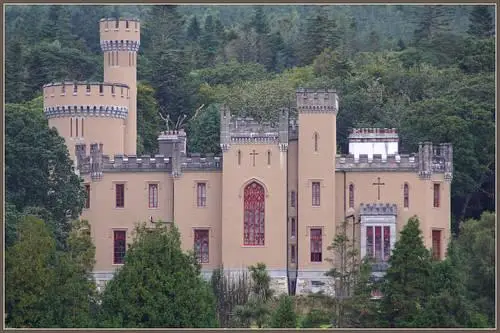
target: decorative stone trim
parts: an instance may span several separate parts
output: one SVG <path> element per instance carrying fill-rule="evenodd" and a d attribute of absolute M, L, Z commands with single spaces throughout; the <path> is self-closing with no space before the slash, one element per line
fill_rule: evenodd
<path fill-rule="evenodd" d="M 286 152 L 288 149 L 288 143 L 280 143 L 279 146 L 280 151 L 282 152 Z"/>
<path fill-rule="evenodd" d="M 270 144 L 279 143 L 279 138 L 276 136 L 258 136 L 252 137 L 254 136 L 249 136 L 247 137 L 231 137 L 231 142 L 237 144 Z"/>
<path fill-rule="evenodd" d="M 58 106 L 48 107 L 44 108 L 46 118 L 48 119 L 52 118 L 74 116 L 99 117 L 110 117 L 115 118 L 126 119 L 128 115 L 128 108 L 123 106 L 111 105 L 87 105 L 85 106 L 81 105 L 76 107 L 76 110 L 74 105 L 64 105 Z"/>
<path fill-rule="evenodd" d="M 138 52 L 140 44 L 140 41 L 128 40 L 103 40 L 105 41 L 101 41 L 100 45 L 103 52 L 112 51 L 131 51 Z"/>
<path fill-rule="evenodd" d="M 297 107 L 298 111 L 302 112 L 303 113 L 337 113 L 337 109 L 332 105 L 323 106 L 321 105 L 302 105 L 304 106 L 299 106 Z"/>
<path fill-rule="evenodd" d="M 381 203 L 365 204 L 361 203 L 360 205 L 359 214 L 362 215 L 397 215 L 397 208 L 396 204 L 392 204 L 386 203 L 385 204 Z"/>

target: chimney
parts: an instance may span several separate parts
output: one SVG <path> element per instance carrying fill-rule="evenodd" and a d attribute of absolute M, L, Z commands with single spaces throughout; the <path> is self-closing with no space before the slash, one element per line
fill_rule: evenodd
<path fill-rule="evenodd" d="M 181 129 L 182 130 L 175 130 L 165 131 L 161 133 L 158 138 L 159 150 L 159 154 L 169 158 L 173 157 L 175 153 L 175 149 L 180 149 L 180 154 L 186 154 L 186 150 L 187 138 L 185 131 Z"/>

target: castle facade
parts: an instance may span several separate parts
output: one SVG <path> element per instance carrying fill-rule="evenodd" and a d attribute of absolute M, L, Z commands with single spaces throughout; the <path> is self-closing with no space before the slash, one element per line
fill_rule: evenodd
<path fill-rule="evenodd" d="M 91 223 L 96 252 L 95 277 L 99 287 L 103 285 L 123 263 L 135 224 L 143 221 L 153 225 L 159 221 L 174 222 L 180 230 L 183 249 L 194 250 L 205 274 L 222 265 L 225 270 L 237 272 L 260 261 L 265 263 L 276 287 L 291 294 L 323 291 L 331 292 L 329 279 L 323 274 L 331 268 L 332 253 L 327 250 L 343 221 L 347 221 L 349 233 L 359 247 L 361 256 L 373 257 L 375 274 L 383 274 L 400 231 L 411 216 L 418 216 L 426 245 L 437 259 L 443 258 L 450 235 L 450 186 L 453 170 L 451 144 L 421 143 L 416 154 L 404 155 L 398 152 L 398 135 L 395 129 L 367 128 L 352 130 L 349 136 L 349 155 L 337 155 L 336 119 L 340 104 L 337 91 L 299 89 L 296 93 L 297 116 L 292 118 L 286 108 L 279 110 L 279 122 L 272 124 L 233 116 L 227 106 L 220 109 L 220 143 L 223 156 L 187 154 L 186 132 L 173 130 L 161 133 L 158 138 L 159 154 L 155 156 L 136 156 L 137 101 L 136 76 L 137 53 L 140 43 L 140 23 L 136 20 L 101 19 L 100 23 L 101 45 L 104 55 L 104 83 L 83 83 L 65 82 L 44 85 L 44 108 L 50 126 L 55 127 L 65 140 L 88 195 L 82 217 Z"/>

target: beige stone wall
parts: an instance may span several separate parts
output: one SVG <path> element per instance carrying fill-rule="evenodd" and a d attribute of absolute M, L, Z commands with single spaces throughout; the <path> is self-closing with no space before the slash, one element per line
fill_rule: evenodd
<path fill-rule="evenodd" d="M 432 245 L 432 229 L 443 230 L 441 244 L 442 252 L 440 256 L 444 257 L 446 248 L 450 235 L 451 212 L 450 201 L 450 183 L 445 181 L 443 174 L 434 174 L 430 180 L 421 180 L 416 172 L 346 172 L 345 177 L 346 181 L 345 196 L 347 215 L 352 213 L 349 207 L 349 186 L 352 182 L 355 187 L 354 208 L 356 220 L 359 216 L 359 204 L 385 203 L 396 204 L 398 210 L 396 224 L 397 238 L 410 217 L 417 215 L 419 219 L 425 245 L 430 249 Z M 344 172 L 336 172 L 336 204 L 338 208 L 336 214 L 336 222 L 343 221 L 344 193 Z M 433 183 L 441 183 L 441 204 L 439 208 L 433 208 Z M 409 184 L 409 207 L 404 209 L 403 187 L 405 182 Z M 377 186 L 371 184 L 378 182 L 380 176 L 380 182 L 386 184 L 380 187 L 380 200 L 378 200 Z M 356 241 L 359 245 L 360 229 L 358 224 L 355 229 Z M 352 224 L 348 230 L 352 231 Z"/>
<path fill-rule="evenodd" d="M 286 210 L 286 175 L 287 153 L 279 150 L 278 144 L 256 144 L 254 145 L 232 145 L 228 151 L 224 153 L 223 161 L 222 196 L 222 262 L 225 268 L 232 269 L 241 269 L 259 262 L 264 262 L 270 270 L 286 270 L 286 223 L 287 219 Z M 244 187 L 255 180 L 263 185 L 266 191 L 265 214 L 265 246 L 243 246 L 243 195 Z M 250 155 L 253 149 L 258 153 L 255 168 L 253 164 L 253 159 Z M 267 165 L 267 151 L 271 151 L 271 165 Z M 241 150 L 241 165 L 238 165 L 238 150 Z"/>
<path fill-rule="evenodd" d="M 70 82 L 63 84 L 59 83 L 44 86 L 44 107 L 48 120 L 49 127 L 55 127 L 60 135 L 65 139 L 71 158 L 74 159 L 75 153 L 74 145 L 78 143 L 84 143 L 89 147 L 90 143 L 98 142 L 104 144 L 105 154 L 114 155 L 123 153 L 125 136 L 124 130 L 125 122 L 123 118 L 110 116 L 99 111 L 99 107 L 110 108 L 125 108 L 130 111 L 129 87 L 121 85 L 116 85 L 113 93 L 111 84 L 89 84 L 91 90 L 87 91 L 87 84 L 80 83 L 76 84 L 76 92 L 74 92 L 75 85 Z M 51 114 L 48 109 L 52 110 L 59 107 L 61 114 Z M 62 105 L 66 108 L 71 107 L 70 112 L 62 113 Z M 65 93 L 61 92 L 64 85 Z M 98 110 L 95 114 L 94 107 Z M 87 113 L 87 107 L 91 109 Z M 77 107 L 76 112 L 73 106 Z M 102 86 L 102 94 L 100 91 Z"/>
<path fill-rule="evenodd" d="M 335 173 L 334 164 L 336 153 L 336 115 L 331 111 L 330 113 L 300 113 L 298 121 L 300 125 L 299 132 L 298 161 L 298 196 L 299 200 L 298 215 L 298 257 L 299 271 L 323 271 L 329 269 L 330 264 L 324 260 L 319 263 L 310 261 L 310 227 L 318 227 L 322 229 L 322 236 L 323 258 L 327 251 L 327 247 L 335 232 L 335 212 L 336 208 L 334 202 L 335 194 Z M 312 206 L 312 184 L 316 181 L 320 182 L 320 206 Z M 314 151 L 314 133 L 318 133 L 318 152 Z"/>
<path fill-rule="evenodd" d="M 221 262 L 222 222 L 222 172 L 214 171 L 201 172 L 189 171 L 183 173 L 181 177 L 175 179 L 174 182 L 175 195 L 174 200 L 174 221 L 178 227 L 182 237 L 182 246 L 184 250 L 192 250 L 194 245 L 194 229 L 209 229 L 209 263 L 201 265 L 203 270 L 211 270 L 220 266 Z M 197 183 L 202 182 L 206 184 L 206 207 L 198 207 L 197 202 Z"/>
<path fill-rule="evenodd" d="M 99 23 L 101 40 L 129 40 L 140 41 L 140 22 L 137 20 L 130 20 L 120 19 L 118 24 L 118 28 L 116 28 L 116 19 L 102 19 Z M 126 26 L 127 20 L 129 25 L 128 30 Z"/>
<path fill-rule="evenodd" d="M 297 237 L 292 237 L 291 232 L 291 227 L 292 219 L 295 219 L 295 224 L 297 229 L 298 213 L 298 194 L 298 163 L 297 165 L 298 157 L 298 140 L 294 140 L 290 142 L 288 148 L 288 180 L 287 184 L 288 190 L 287 196 L 288 216 L 288 247 L 287 249 L 288 253 L 288 266 L 290 270 L 295 270 L 297 267 L 297 251 L 298 247 L 297 241 Z M 296 259 L 294 264 L 291 260 L 291 255 L 292 245 L 295 246 Z M 291 196 L 292 192 L 295 192 L 295 207 L 292 207 L 291 202 Z"/>
<path fill-rule="evenodd" d="M 113 229 L 127 230 L 127 241 L 132 242 L 132 232 L 137 222 L 146 222 L 151 217 L 155 220 L 172 221 L 172 177 L 166 172 L 142 172 L 138 173 L 122 172 L 107 172 L 100 181 L 91 182 L 87 175 L 84 180 L 86 184 L 90 184 L 91 193 L 90 198 L 90 209 L 83 209 L 82 218 L 88 220 L 91 225 L 92 234 L 96 248 L 96 260 L 95 271 L 112 271 L 120 265 L 113 265 Z M 148 183 L 159 183 L 158 198 L 158 208 L 148 208 Z M 116 183 L 125 183 L 125 201 L 124 208 L 115 208 L 116 199 L 115 188 Z"/>
<path fill-rule="evenodd" d="M 111 50 L 104 49 L 104 82 L 121 83 L 127 84 L 130 88 L 130 103 L 128 116 L 125 122 L 125 145 L 123 153 L 129 155 L 136 155 L 137 135 L 137 75 L 136 71 L 137 59 L 137 52 L 132 50 L 130 46 L 129 50 L 121 45 Z M 116 20 L 100 20 L 100 36 L 101 44 L 108 42 L 115 42 L 122 43 L 127 41 L 137 43 L 137 48 L 140 42 L 140 23 L 136 21 L 119 20 L 116 28 Z"/>

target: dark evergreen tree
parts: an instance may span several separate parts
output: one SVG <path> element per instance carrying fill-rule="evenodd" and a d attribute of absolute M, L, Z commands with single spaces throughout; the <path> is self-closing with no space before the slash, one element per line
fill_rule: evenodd
<path fill-rule="evenodd" d="M 201 29 L 196 15 L 191 19 L 187 32 L 187 39 L 191 41 L 198 41 L 199 38 L 201 34 Z"/>
<path fill-rule="evenodd" d="M 23 101 L 26 97 L 25 79 L 26 74 L 24 66 L 24 55 L 21 41 L 13 39 L 6 44 L 5 53 L 6 58 L 5 61 L 5 101 L 8 103 L 18 103 Z"/>
<path fill-rule="evenodd" d="M 468 33 L 473 36 L 479 38 L 483 38 L 492 36 L 495 32 L 495 26 L 493 18 L 490 10 L 490 6 L 474 6 L 474 7 L 470 14 L 469 19 L 470 23 Z"/>
<path fill-rule="evenodd" d="M 73 172 L 73 163 L 70 158 L 64 139 L 58 135 L 56 129 L 49 129 L 41 107 L 41 100 L 39 99 L 40 106 L 7 104 L 5 117 L 6 125 L 6 142 L 5 146 L 6 158 L 6 201 L 14 205 L 19 212 L 31 207 L 39 207 L 45 211 L 46 221 L 52 229 L 56 237 L 58 248 L 64 248 L 71 227 L 70 220 L 76 218 L 80 215 L 84 202 L 84 194 L 79 177 Z"/>
<path fill-rule="evenodd" d="M 134 241 L 128 248 L 123 266 L 108 283 L 102 297 L 102 313 L 99 321 L 105 327 L 132 328 L 208 328 L 217 326 L 214 296 L 208 284 L 202 279 L 200 267 L 192 253 L 186 254 L 181 247 L 180 235 L 176 227 L 160 222 L 154 230 L 143 225 L 136 227 Z"/>
<path fill-rule="evenodd" d="M 292 297 L 286 295 L 282 295 L 279 299 L 279 302 L 275 311 L 271 314 L 270 325 L 271 328 L 295 328 L 297 324 L 297 317 L 293 307 Z"/>
<path fill-rule="evenodd" d="M 414 37 L 416 44 L 430 40 L 438 33 L 443 31 L 447 31 L 449 27 L 450 19 L 450 15 L 451 7 L 447 6 L 440 5 L 436 6 L 422 6 L 419 10 L 418 20 L 417 24 L 417 28 L 414 33 Z"/>
<path fill-rule="evenodd" d="M 385 280 L 381 290 L 384 296 L 381 301 L 381 313 L 380 324 L 384 327 L 415 327 L 416 321 L 425 303 L 432 291 L 431 275 L 432 269 L 430 252 L 424 245 L 418 219 L 415 217 L 410 218 L 400 234 L 400 238 L 396 243 L 389 261 L 390 266 L 385 275 Z"/>

